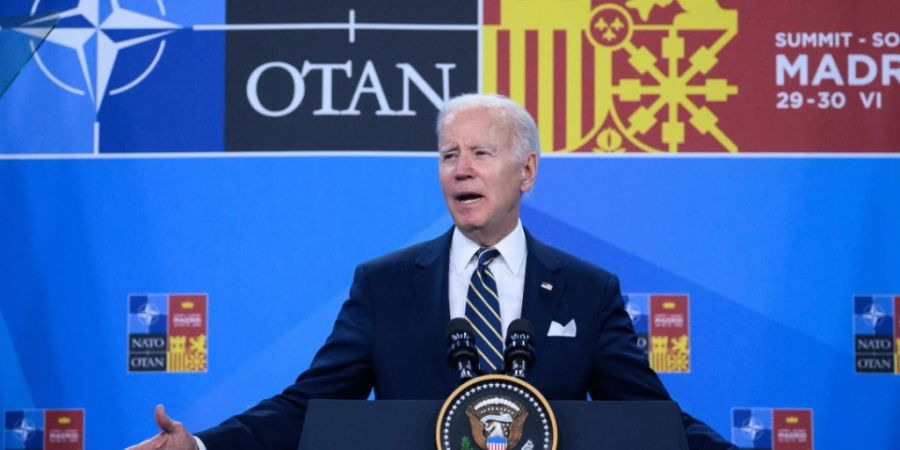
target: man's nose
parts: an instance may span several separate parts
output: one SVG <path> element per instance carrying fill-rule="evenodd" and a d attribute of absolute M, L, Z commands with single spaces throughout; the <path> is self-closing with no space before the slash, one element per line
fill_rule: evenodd
<path fill-rule="evenodd" d="M 472 176 L 472 157 L 466 152 L 461 152 L 457 161 L 456 173 L 455 175 L 457 179 L 463 178 L 467 178 Z"/>

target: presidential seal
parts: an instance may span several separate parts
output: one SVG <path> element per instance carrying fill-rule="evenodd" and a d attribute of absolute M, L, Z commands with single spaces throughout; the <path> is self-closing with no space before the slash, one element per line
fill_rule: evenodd
<path fill-rule="evenodd" d="M 437 420 L 436 435 L 437 450 L 556 450 L 557 428 L 555 418 L 546 400 L 534 387 L 522 380 L 510 376 L 493 374 L 475 378 L 463 384 L 452 393 L 443 405 Z"/>

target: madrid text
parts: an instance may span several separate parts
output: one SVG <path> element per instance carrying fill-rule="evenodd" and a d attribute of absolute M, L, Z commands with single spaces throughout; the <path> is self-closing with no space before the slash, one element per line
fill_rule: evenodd
<path fill-rule="evenodd" d="M 776 32 L 774 38 L 775 47 L 783 50 L 775 55 L 775 85 L 787 89 L 777 92 L 776 109 L 800 109 L 807 106 L 822 109 L 842 110 L 850 102 L 860 106 L 864 109 L 883 109 L 884 95 L 883 90 L 865 90 L 868 86 L 881 88 L 900 85 L 900 53 L 884 53 L 884 49 L 900 48 L 900 34 L 893 32 L 874 32 L 866 35 L 845 31 L 822 31 L 818 32 Z M 823 89 L 811 93 L 804 90 L 811 87 Z M 789 53 L 791 49 L 810 49 L 795 53 Z M 846 88 L 854 88 L 855 92 L 848 92 Z"/>

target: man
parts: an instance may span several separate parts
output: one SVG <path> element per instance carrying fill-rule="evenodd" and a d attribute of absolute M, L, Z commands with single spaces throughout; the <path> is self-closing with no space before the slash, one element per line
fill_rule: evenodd
<path fill-rule="evenodd" d="M 155 420 L 163 432 L 131 449 L 296 449 L 309 398 L 366 398 L 373 388 L 378 399 L 444 399 L 458 384 L 457 375 L 447 367 L 444 330 L 450 318 L 469 317 L 478 335 L 479 364 L 490 372 L 497 366 L 504 332 L 511 321 L 522 316 L 534 323 L 536 363 L 526 379 L 551 400 L 599 399 L 604 400 L 667 400 L 671 399 L 638 347 L 616 276 L 546 245 L 526 233 L 519 220 L 521 197 L 533 187 L 538 170 L 539 141 L 534 121 L 523 107 L 502 96 L 467 94 L 447 101 L 438 117 L 439 175 L 444 197 L 456 226 L 439 238 L 366 262 L 357 268 L 349 296 L 336 321 L 333 332 L 317 354 L 310 368 L 282 393 L 193 437 L 158 406 Z M 703 423 L 684 414 L 684 423 L 691 449 L 732 447 Z M 566 326 L 566 333 L 549 333 L 551 322 Z"/>

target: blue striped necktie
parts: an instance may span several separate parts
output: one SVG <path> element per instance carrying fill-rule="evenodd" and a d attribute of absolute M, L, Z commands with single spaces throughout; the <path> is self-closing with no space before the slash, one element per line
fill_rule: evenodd
<path fill-rule="evenodd" d="M 496 248 L 480 248 L 476 254 L 478 264 L 472 275 L 468 289 L 465 316 L 471 323 L 477 334 L 476 345 L 479 355 L 480 367 L 483 373 L 490 373 L 497 372 L 502 367 L 503 357 L 502 325 L 500 313 L 497 285 L 493 274 L 487 266 L 500 254 Z"/>

